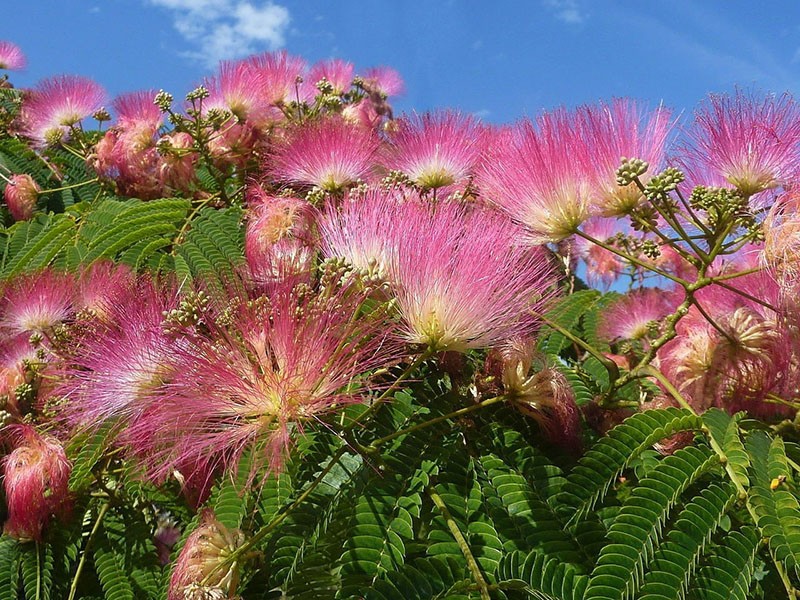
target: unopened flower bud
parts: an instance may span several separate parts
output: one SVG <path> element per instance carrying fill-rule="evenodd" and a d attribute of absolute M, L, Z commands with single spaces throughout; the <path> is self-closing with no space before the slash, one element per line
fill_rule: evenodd
<path fill-rule="evenodd" d="M 3 531 L 12 537 L 21 541 L 37 540 L 41 539 L 43 529 L 53 515 L 62 515 L 69 505 L 68 482 L 71 470 L 71 465 L 61 444 L 54 438 L 42 435 L 29 425 L 14 426 L 17 439 L 17 447 L 3 460 L 4 486 L 8 508 L 8 518 Z"/>
<path fill-rule="evenodd" d="M 646 161 L 634 158 L 630 159 L 622 157 L 621 162 L 621 166 L 617 169 L 616 176 L 618 185 L 623 186 L 629 185 L 638 177 L 647 172 L 649 165 Z"/>
<path fill-rule="evenodd" d="M 31 218 L 35 210 L 37 198 L 40 188 L 30 175 L 24 174 L 17 174 L 12 177 L 5 189 L 4 198 L 12 217 L 17 221 L 27 220 Z"/>

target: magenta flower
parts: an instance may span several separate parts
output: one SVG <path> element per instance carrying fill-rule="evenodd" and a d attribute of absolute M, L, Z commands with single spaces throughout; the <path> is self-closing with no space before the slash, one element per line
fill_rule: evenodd
<path fill-rule="evenodd" d="M 5 400 L 3 409 L 17 419 L 22 419 L 24 411 L 17 398 L 17 388 L 26 382 L 26 362 L 34 363 L 42 360 L 37 355 L 37 351 L 30 342 L 30 335 L 21 334 L 11 338 L 4 338 L 0 344 L 0 398 Z"/>
<path fill-rule="evenodd" d="M 63 75 L 42 80 L 29 94 L 24 100 L 20 114 L 20 131 L 40 146 L 59 143 L 68 137 L 70 128 L 100 109 L 106 98 L 105 90 L 96 83 L 88 78 L 72 75 Z"/>
<path fill-rule="evenodd" d="M 679 298 L 674 292 L 670 292 L 656 288 L 640 288 L 629 293 L 616 300 L 603 311 L 601 322 L 598 328 L 598 334 L 610 342 L 621 340 L 640 340 L 652 333 L 651 326 L 660 324 L 666 316 L 672 313 L 680 302 Z"/>
<path fill-rule="evenodd" d="M 258 55 L 249 58 L 245 61 L 254 68 L 262 79 L 264 87 L 262 91 L 266 103 L 279 106 L 293 102 L 304 102 L 310 98 L 301 93 L 301 84 L 305 76 L 307 66 L 304 60 L 299 57 L 292 56 L 282 50 Z"/>
<path fill-rule="evenodd" d="M 608 288 L 625 270 L 628 265 L 620 256 L 576 234 L 569 242 L 571 251 L 574 252 L 574 257 L 583 261 L 586 266 L 586 277 L 589 284 L 594 285 L 600 284 Z M 582 231 L 596 240 L 607 243 L 618 233 L 619 222 L 615 220 L 602 218 L 591 218 L 583 224 Z"/>
<path fill-rule="evenodd" d="M 270 103 L 264 93 L 265 82 L 262 74 L 247 61 L 223 61 L 220 65 L 217 76 L 206 81 L 205 84 L 211 95 L 202 103 L 205 112 L 212 108 L 226 109 L 240 121 L 249 121 L 254 124 L 260 124 L 270 116 Z"/>
<path fill-rule="evenodd" d="M 245 235 L 245 253 L 251 275 L 256 282 L 273 284 L 288 278 L 295 280 L 309 279 L 316 255 L 317 237 L 315 229 L 315 210 L 309 202 L 297 198 L 268 196 L 259 187 L 253 187 L 249 193 L 250 217 L 247 223 Z"/>
<path fill-rule="evenodd" d="M 7 205 L 8 209 L 15 221 L 21 221 L 30 219 L 33 215 L 36 208 L 38 195 L 41 189 L 29 174 L 18 174 L 11 177 L 4 191 L 4 198 Z"/>
<path fill-rule="evenodd" d="M 326 118 L 321 121 L 298 127 L 291 131 L 285 141 L 277 146 L 271 163 L 266 166 L 276 178 L 294 184 L 317 187 L 327 192 L 337 192 L 358 181 L 367 178 L 372 172 L 380 140 L 373 131 L 351 125 L 339 118 Z"/>
<path fill-rule="evenodd" d="M 375 92 L 384 98 L 395 96 L 403 94 L 405 90 L 405 86 L 402 78 L 398 72 L 390 67 L 381 66 L 371 68 L 366 70 L 362 77 L 365 87 L 371 91 Z"/>
<path fill-rule="evenodd" d="M 800 165 L 800 108 L 792 97 L 787 94 L 777 97 L 770 95 L 760 97 L 737 90 L 734 96 L 724 95 L 711 95 L 696 111 L 693 126 L 687 131 L 688 141 L 681 158 L 682 162 L 696 169 L 707 169 L 720 175 L 729 183 L 747 196 L 788 183 L 796 175 Z"/>
<path fill-rule="evenodd" d="M 24 333 L 41 333 L 46 332 L 56 325 L 65 321 L 74 314 L 74 281 L 71 276 L 46 269 L 37 273 L 16 276 L 5 283 L 2 289 L 2 300 L 0 300 L 0 331 L 9 335 Z"/>
<path fill-rule="evenodd" d="M 12 431 L 17 446 L 3 461 L 4 486 L 8 510 L 8 518 L 4 527 L 5 533 L 20 541 L 41 540 L 43 530 L 53 515 L 63 516 L 69 507 L 68 481 L 71 470 L 71 465 L 60 442 L 54 438 L 40 434 L 30 425 L 14 425 Z"/>
<path fill-rule="evenodd" d="M 403 221 L 396 223 L 394 236 L 396 247 L 389 270 L 394 281 L 397 304 L 402 320 L 402 336 L 409 342 L 426 346 L 433 350 L 463 352 L 469 349 L 491 347 L 515 337 L 526 337 L 536 329 L 537 321 L 532 314 L 540 312 L 552 294 L 556 278 L 550 261 L 544 249 L 523 244 L 521 231 L 500 214 L 484 210 L 469 210 L 454 204 L 442 204 L 434 208 L 419 204 L 415 210 L 403 212 Z"/>
<path fill-rule="evenodd" d="M 632 99 L 616 99 L 609 103 L 585 106 L 578 109 L 584 141 L 589 151 L 588 156 L 594 171 L 595 196 L 593 203 L 599 214 L 606 216 L 620 216 L 626 214 L 640 203 L 643 197 L 638 187 L 633 184 L 622 187 L 617 184 L 615 175 L 622 157 L 644 159 L 649 165 L 648 173 L 643 176 L 645 182 L 654 174 L 660 171 L 664 162 L 666 141 L 672 126 L 670 111 L 662 107 L 649 112 Z"/>
<path fill-rule="evenodd" d="M 145 126 L 152 131 L 151 136 L 162 124 L 162 113 L 153 101 L 157 94 L 156 90 L 142 90 L 121 95 L 114 99 L 112 106 L 118 116 L 118 126 L 126 130 L 138 126 Z"/>
<path fill-rule="evenodd" d="M 581 136 L 575 116 L 563 108 L 550 113 L 545 113 L 534 123 L 524 121 L 511 130 L 496 132 L 494 141 L 490 143 L 475 180 L 482 196 L 496 205 L 513 219 L 526 227 L 534 243 L 557 242 L 573 234 L 588 217 L 593 194 L 593 168 L 589 160 L 590 152 Z"/>
<path fill-rule="evenodd" d="M 433 189 L 457 183 L 463 184 L 472 173 L 482 150 L 483 127 L 471 117 L 451 112 L 440 112 L 413 116 L 400 119 L 396 122 L 396 128 L 390 136 L 391 145 L 386 148 L 383 162 L 388 169 L 402 172 L 414 183 L 423 189 Z"/>
<path fill-rule="evenodd" d="M 71 358 L 71 364 L 66 367 L 66 376 L 58 393 L 69 401 L 62 408 L 66 421 L 79 425 L 97 425 L 109 418 L 129 419 L 144 410 L 147 401 L 158 389 L 171 373 L 170 356 L 174 346 L 162 327 L 165 312 L 176 306 L 174 297 L 157 290 L 153 281 L 143 280 L 136 286 L 121 286 L 118 294 L 108 298 L 100 310 L 102 318 L 91 335 L 82 340 L 82 349 Z"/>
<path fill-rule="evenodd" d="M 0 41 L 0 69 L 11 70 L 21 70 L 25 68 L 27 64 L 27 60 L 19 47 L 12 43 L 7 41 Z"/>
<path fill-rule="evenodd" d="M 194 465 L 208 473 L 218 466 L 233 468 L 244 451 L 250 448 L 256 450 L 254 469 L 265 462 L 272 469 L 280 469 L 293 438 L 309 422 L 345 404 L 359 401 L 361 394 L 371 386 L 368 372 L 397 358 L 397 347 L 387 339 L 386 325 L 379 312 L 353 318 L 369 292 L 354 278 L 343 281 L 340 287 L 328 287 L 317 296 L 304 285 L 277 287 L 269 297 L 260 297 L 229 311 L 228 326 L 210 324 L 210 337 L 186 339 L 172 347 L 175 359 L 172 381 L 129 428 L 128 438 L 155 478 L 162 478 L 183 465 Z"/>

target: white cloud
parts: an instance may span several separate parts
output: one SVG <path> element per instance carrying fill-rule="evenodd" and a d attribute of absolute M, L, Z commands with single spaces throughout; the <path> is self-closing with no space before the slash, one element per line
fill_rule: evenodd
<path fill-rule="evenodd" d="M 556 18 L 567 24 L 574 25 L 578 25 L 583 23 L 587 20 L 588 15 L 582 11 L 580 6 L 577 0 L 543 0 L 544 6 L 552 12 Z"/>
<path fill-rule="evenodd" d="M 244 0 L 148 0 L 150 4 L 167 9 L 173 14 L 173 25 L 181 36 L 196 48 L 186 54 L 203 62 L 212 68 L 220 60 L 237 58 L 263 50 L 274 50 L 285 45 L 285 37 L 291 18 L 288 8 L 269 1 L 263 2 Z"/>

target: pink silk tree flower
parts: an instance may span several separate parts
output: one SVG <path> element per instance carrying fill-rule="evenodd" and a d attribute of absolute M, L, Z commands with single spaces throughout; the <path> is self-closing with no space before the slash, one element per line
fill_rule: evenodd
<path fill-rule="evenodd" d="M 0 69 L 15 71 L 24 69 L 27 64 L 27 60 L 19 47 L 12 43 L 7 41 L 0 41 Z"/>
<path fill-rule="evenodd" d="M 203 103 L 204 113 L 213 108 L 227 110 L 240 122 L 247 121 L 255 125 L 262 125 L 271 114 L 270 103 L 263 93 L 265 84 L 263 75 L 247 61 L 223 61 L 220 65 L 216 76 L 207 80 L 205 84 L 211 94 Z"/>
<path fill-rule="evenodd" d="M 364 274 L 390 280 L 391 276 L 388 270 L 391 266 L 393 254 L 396 250 L 395 231 L 406 226 L 405 214 L 413 215 L 419 208 L 415 205 L 419 198 L 403 203 L 398 197 L 377 188 L 370 188 L 366 193 L 348 197 L 338 206 L 331 203 L 326 207 L 319 221 L 319 227 L 322 253 L 324 257 L 343 259 L 356 270 Z"/>
<path fill-rule="evenodd" d="M 0 332 L 9 335 L 24 333 L 43 333 L 74 316 L 74 305 L 75 283 L 72 276 L 48 269 L 34 273 L 19 275 L 5 282 L 2 288 L 2 299 L 0 299 Z"/>
<path fill-rule="evenodd" d="M 315 227 L 315 209 L 309 202 L 297 198 L 268 196 L 260 187 L 254 187 L 248 192 L 249 215 L 245 232 L 245 254 L 251 275 L 256 282 L 271 284 L 287 279 L 309 281 L 317 251 L 317 237 Z"/>
<path fill-rule="evenodd" d="M 601 285 L 608 289 L 625 271 L 628 264 L 622 257 L 583 237 L 576 235 L 569 240 L 569 248 L 574 254 L 574 258 L 578 258 L 583 261 L 586 266 L 586 277 L 589 285 Z M 595 217 L 586 221 L 581 228 L 584 233 L 601 242 L 607 243 L 620 232 L 618 220 Z"/>
<path fill-rule="evenodd" d="M 37 203 L 37 199 L 41 189 L 29 174 L 18 174 L 11 177 L 4 191 L 4 198 L 8 209 L 15 221 L 20 221 L 29 220 L 33 215 L 35 211 Z"/>
<path fill-rule="evenodd" d="M 474 118 L 443 110 L 437 113 L 429 113 L 402 118 L 395 122 L 395 127 L 389 136 L 390 142 L 383 154 L 383 163 L 388 169 L 402 172 L 416 185 L 425 190 L 434 189 L 458 183 L 463 184 L 471 174 L 481 155 L 483 128 Z"/>
<path fill-rule="evenodd" d="M 211 509 L 205 509 L 201 512 L 199 524 L 186 540 L 173 570 L 169 585 L 168 600 L 234 598 L 239 583 L 240 573 L 240 566 L 236 561 L 226 567 L 221 566 L 226 558 L 246 541 L 244 535 L 239 529 L 230 529 L 217 520 Z"/>
<path fill-rule="evenodd" d="M 320 92 L 317 86 L 323 79 L 331 86 L 331 91 L 337 95 L 341 95 L 349 90 L 353 81 L 354 73 L 354 65 L 349 62 L 338 59 L 332 59 L 319 62 L 312 65 L 304 79 L 303 85 L 307 88 L 305 95 L 313 97 L 319 94 Z"/>
<path fill-rule="evenodd" d="M 184 465 L 197 465 L 208 472 L 218 468 L 235 469 L 243 452 L 252 450 L 254 458 L 251 476 L 264 464 L 271 470 L 281 469 L 288 449 L 307 424 L 347 404 L 360 401 L 361 395 L 372 387 L 370 372 L 395 360 L 399 354 L 398 345 L 390 337 L 383 309 L 354 317 L 372 290 L 353 277 L 344 277 L 337 284 L 324 274 L 325 289 L 313 293 L 306 284 L 277 286 L 269 296 L 258 297 L 229 310 L 226 324 L 211 323 L 209 336 L 189 338 L 171 347 L 175 360 L 174 376 L 146 411 L 130 425 L 127 434 L 128 442 L 157 481 Z"/>
<path fill-rule="evenodd" d="M 397 71 L 389 67 L 382 66 L 367 69 L 361 78 L 364 84 L 367 89 L 376 93 L 385 98 L 401 95 L 405 92 L 405 85 L 401 76 Z"/>
<path fill-rule="evenodd" d="M 8 518 L 4 527 L 5 533 L 20 541 L 41 540 L 43 530 L 53 516 L 63 516 L 69 509 L 69 499 L 68 482 L 71 470 L 71 465 L 61 444 L 57 439 L 39 433 L 30 425 L 12 425 L 11 431 L 16 447 L 3 461 L 4 486 L 8 510 Z"/>
<path fill-rule="evenodd" d="M 696 169 L 701 168 L 717 173 L 747 197 L 788 183 L 797 175 L 800 164 L 800 108 L 794 99 L 786 93 L 780 96 L 749 94 L 738 89 L 733 96 L 712 94 L 696 111 L 694 122 L 686 133 L 688 141 L 681 154 L 681 162 Z"/>
<path fill-rule="evenodd" d="M 172 373 L 170 357 L 174 345 L 162 327 L 165 313 L 176 306 L 174 292 L 158 290 L 154 282 L 143 278 L 137 285 L 121 286 L 118 292 L 103 303 L 99 310 L 103 318 L 91 335 L 81 341 L 83 346 L 69 360 L 58 394 L 67 399 L 61 410 L 66 421 L 77 426 L 97 425 L 110 418 L 130 419 L 145 409 L 148 400 Z"/>
<path fill-rule="evenodd" d="M 638 288 L 612 302 L 601 314 L 601 320 L 598 330 L 598 335 L 610 342 L 622 340 L 642 340 L 653 333 L 653 326 L 657 329 L 664 318 L 675 310 L 681 301 L 677 293 L 655 288 Z"/>
<path fill-rule="evenodd" d="M 39 147 L 60 143 L 68 137 L 70 128 L 100 109 L 106 98 L 106 94 L 102 87 L 90 79 L 73 75 L 63 75 L 42 80 L 24 99 L 19 117 L 21 133 L 35 142 Z"/>
<path fill-rule="evenodd" d="M 380 140 L 373 131 L 351 125 L 339 117 L 330 117 L 292 129 L 286 139 L 277 145 L 274 155 L 267 165 L 267 169 L 278 179 L 291 184 L 306 186 L 315 186 L 326 192 L 335 193 L 360 180 L 368 178 L 374 168 Z"/>
<path fill-rule="evenodd" d="M 581 137 L 576 116 L 563 108 L 540 116 L 534 124 L 526 120 L 510 129 L 494 133 L 495 140 L 489 143 L 481 165 L 477 170 L 476 183 L 482 197 L 494 204 L 527 230 L 532 242 L 540 244 L 559 241 L 571 236 L 589 216 L 594 189 L 592 184 L 593 170 L 589 158 L 591 153 Z"/>
<path fill-rule="evenodd" d="M 594 171 L 595 196 L 593 202 L 596 213 L 606 217 L 623 216 L 638 206 L 643 199 L 642 193 L 634 183 L 620 187 L 616 181 L 616 172 L 620 165 L 622 157 L 642 159 L 649 164 L 648 172 L 643 177 L 645 184 L 651 175 L 659 172 L 664 163 L 667 138 L 673 126 L 670 111 L 662 107 L 649 111 L 636 101 L 624 98 L 581 107 L 577 110 L 585 143 L 589 149 L 589 160 Z"/>
<path fill-rule="evenodd" d="M 404 214 L 404 222 L 397 224 L 395 237 L 396 251 L 392 255 L 390 268 L 398 310 L 402 318 L 401 335 L 407 342 L 424 345 L 432 351 L 457 351 L 491 347 L 515 337 L 528 337 L 539 323 L 532 315 L 541 311 L 552 295 L 556 278 L 551 260 L 544 249 L 527 245 L 523 239 L 523 232 L 501 214 L 485 210 L 468 210 L 456 204 L 441 204 L 437 206 L 419 205 L 415 211 Z"/>
<path fill-rule="evenodd" d="M 0 344 L 0 408 L 10 414 L 16 419 L 23 419 L 25 407 L 21 407 L 17 394 L 19 386 L 28 382 L 26 363 L 37 363 L 43 360 L 37 354 L 37 350 L 30 342 L 30 335 L 21 334 L 11 338 L 4 338 Z"/>
<path fill-rule="evenodd" d="M 245 59 L 248 64 L 255 69 L 263 81 L 262 95 L 267 103 L 271 105 L 280 106 L 295 102 L 305 102 L 309 99 L 301 88 L 301 84 L 305 77 L 307 69 L 307 64 L 302 58 L 289 55 L 286 51 L 282 51 L 264 53 Z"/>

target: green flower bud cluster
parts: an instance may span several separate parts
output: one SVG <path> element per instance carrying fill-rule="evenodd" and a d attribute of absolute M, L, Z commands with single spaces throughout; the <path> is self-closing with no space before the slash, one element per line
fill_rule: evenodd
<path fill-rule="evenodd" d="M 632 183 L 640 176 L 647 172 L 649 165 L 645 160 L 635 158 L 629 159 L 625 157 L 621 157 L 621 165 L 616 172 L 616 181 L 619 186 L 626 186 Z"/>

